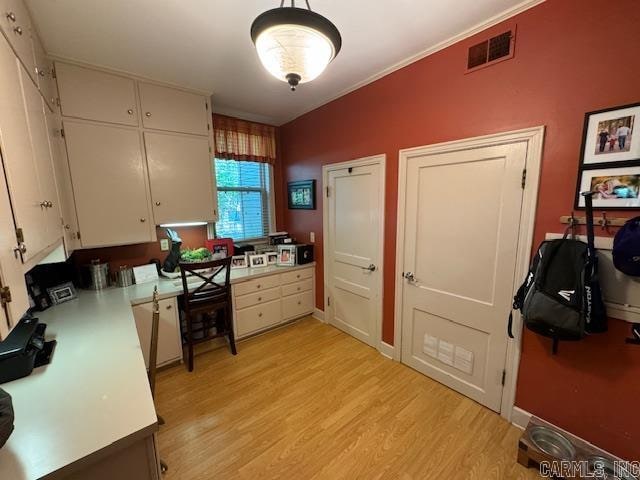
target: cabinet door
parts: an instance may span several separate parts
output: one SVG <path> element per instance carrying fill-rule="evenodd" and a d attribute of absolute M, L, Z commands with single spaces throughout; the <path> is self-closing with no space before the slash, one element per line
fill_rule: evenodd
<path fill-rule="evenodd" d="M 56 182 L 58 191 L 58 200 L 60 207 L 62 230 L 64 237 L 65 250 L 67 257 L 76 249 L 79 247 L 79 241 L 77 236 L 78 228 L 70 175 L 64 141 L 61 134 L 62 125 L 59 116 L 51 111 L 47 111 L 46 118 L 49 135 L 50 147 L 52 156 Z"/>
<path fill-rule="evenodd" d="M 171 362 L 178 361 L 182 358 L 182 348 L 178 315 L 175 298 L 159 300 L 160 314 L 158 337 L 158 342 L 157 365 L 160 366 Z M 149 363 L 153 303 L 146 303 L 133 306 L 134 316 L 145 364 L 148 369 Z"/>
<path fill-rule="evenodd" d="M 42 206 L 42 223 L 39 229 L 39 233 L 42 238 L 45 247 L 52 245 L 62 237 L 60 206 L 59 204 L 49 140 L 48 130 L 45 118 L 46 107 L 40 94 L 35 85 L 21 68 L 21 76 L 27 120 L 36 168 Z"/>
<path fill-rule="evenodd" d="M 4 31 L 8 40 L 16 54 L 24 65 L 31 78 L 35 78 L 35 62 L 33 54 L 31 35 L 32 33 L 32 27 L 31 20 L 23 0 L 3 0 L 2 3 L 3 10 L 0 14 L 0 25 Z"/>
<path fill-rule="evenodd" d="M 143 126 L 146 128 L 203 135 L 208 135 L 209 116 L 208 101 L 204 96 L 162 86 L 147 83 L 139 82 L 139 87 L 143 118 Z"/>
<path fill-rule="evenodd" d="M 5 338 L 29 307 L 29 303 L 21 259 L 15 256 L 13 250 L 16 245 L 14 230 L 14 225 L 10 202 L 6 186 L 6 181 L 3 169 L 0 167 L 0 287 L 9 287 L 11 294 L 11 301 L 4 306 L 7 308 L 0 308 L 0 341 Z"/>
<path fill-rule="evenodd" d="M 121 127 L 101 125 L 65 120 L 63 124 L 80 234 L 80 240 L 83 247 L 93 247 L 141 243 L 155 240 L 155 228 L 151 220 L 140 135 L 137 130 Z"/>
<path fill-rule="evenodd" d="M 57 110 L 56 100 L 57 96 L 57 91 L 55 83 L 53 62 L 47 58 L 46 54 L 39 39 L 36 35 L 32 35 L 32 39 L 35 62 L 35 71 L 37 79 L 38 87 L 50 110 Z"/>
<path fill-rule="evenodd" d="M 61 105 L 62 114 L 66 116 L 134 126 L 138 126 L 138 120 L 134 80 L 116 75 L 64 63 L 56 62 L 55 67 Z"/>
<path fill-rule="evenodd" d="M 210 156 L 208 138 L 183 135 L 144 132 L 155 223 L 158 224 L 203 221 L 214 221 L 217 207 L 213 189 L 213 178 L 212 161 Z"/>
<path fill-rule="evenodd" d="M 3 163 L 10 195 L 15 227 L 23 230 L 25 251 L 23 260 L 28 260 L 34 254 L 42 250 L 46 245 L 40 233 L 44 213 L 40 204 L 42 200 L 39 187 L 36 166 L 34 159 L 26 116 L 19 71 L 21 67 L 4 38 L 0 36 L 0 113 L 0 137 Z"/>

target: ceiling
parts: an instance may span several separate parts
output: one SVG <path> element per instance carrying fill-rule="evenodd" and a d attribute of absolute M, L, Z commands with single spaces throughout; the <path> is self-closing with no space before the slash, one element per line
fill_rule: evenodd
<path fill-rule="evenodd" d="M 312 9 L 329 18 L 340 29 L 344 44 L 339 55 L 319 78 L 291 92 L 286 84 L 272 77 L 262 68 L 248 33 L 253 19 L 263 11 L 280 5 L 277 0 L 26 0 L 48 54 L 123 71 L 158 80 L 213 93 L 214 111 L 248 119 L 278 125 L 290 120 L 466 35 L 538 3 L 542 0 L 433 0 L 310 0 Z M 297 0 L 297 6 L 304 6 L 304 0 Z"/>

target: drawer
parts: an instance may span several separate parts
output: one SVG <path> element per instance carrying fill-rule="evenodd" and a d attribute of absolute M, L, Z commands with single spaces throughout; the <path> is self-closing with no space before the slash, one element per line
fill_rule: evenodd
<path fill-rule="evenodd" d="M 234 287 L 234 294 L 236 297 L 247 294 L 280 286 L 280 276 L 276 274 L 277 275 L 271 275 L 256 279 L 236 284 Z"/>
<path fill-rule="evenodd" d="M 313 293 L 311 290 L 306 292 L 286 297 L 282 299 L 282 303 L 283 319 L 286 320 L 304 315 L 313 312 L 314 304 Z"/>
<path fill-rule="evenodd" d="M 279 299 L 274 301 L 236 311 L 236 336 L 241 337 L 279 323 L 282 321 L 281 301 Z"/>
<path fill-rule="evenodd" d="M 262 290 L 258 292 L 240 296 L 236 297 L 234 302 L 236 310 L 242 309 L 256 305 L 269 302 L 280 298 L 280 287 L 270 289 Z"/>
<path fill-rule="evenodd" d="M 309 268 L 296 270 L 289 272 L 281 274 L 282 285 L 300 281 L 304 279 L 312 278 L 313 274 L 313 267 Z"/>
<path fill-rule="evenodd" d="M 313 280 L 310 278 L 305 280 L 299 281 L 295 283 L 287 284 L 282 286 L 282 296 L 287 296 L 312 290 L 313 286 Z"/>

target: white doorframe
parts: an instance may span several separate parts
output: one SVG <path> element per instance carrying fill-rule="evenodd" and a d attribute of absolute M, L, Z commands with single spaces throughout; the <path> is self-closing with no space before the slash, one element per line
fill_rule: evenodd
<path fill-rule="evenodd" d="M 375 324 L 376 332 L 375 342 L 377 350 L 382 353 L 382 315 L 383 311 L 384 251 L 385 205 L 386 157 L 385 153 L 348 161 L 330 164 L 322 166 L 322 173 L 323 187 L 322 191 L 323 221 L 323 270 L 324 276 L 323 284 L 324 290 L 324 322 L 329 324 L 334 314 L 333 308 L 328 303 L 328 270 L 327 253 L 329 248 L 328 239 L 329 220 L 328 215 L 328 201 L 327 192 L 329 173 L 333 171 L 353 167 L 380 165 L 379 188 L 379 199 L 381 207 L 380 213 L 378 250 L 379 266 L 378 287 L 379 295 L 376 320 Z"/>
<path fill-rule="evenodd" d="M 404 253 L 404 222 L 406 202 L 405 198 L 407 161 L 412 157 L 457 151 L 526 141 L 527 145 L 526 160 L 526 183 L 524 188 L 517 251 L 516 268 L 513 289 L 514 295 L 529 268 L 533 239 L 544 133 L 545 127 L 541 126 L 516 131 L 500 133 L 407 149 L 399 150 L 398 203 L 397 211 L 396 268 L 394 328 L 394 360 L 401 361 L 402 323 L 402 303 L 404 283 L 402 276 Z M 519 312 L 514 312 L 514 334 L 516 338 L 508 341 L 505 366 L 506 376 L 501 403 L 501 416 L 510 422 L 514 406 L 518 371 L 521 353 L 522 324 Z M 505 312 L 505 336 L 507 318 L 508 312 Z"/>

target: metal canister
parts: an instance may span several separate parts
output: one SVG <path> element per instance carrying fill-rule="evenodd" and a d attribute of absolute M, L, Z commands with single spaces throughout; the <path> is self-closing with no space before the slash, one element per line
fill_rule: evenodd
<path fill-rule="evenodd" d="M 83 283 L 86 288 L 94 290 L 101 290 L 109 286 L 109 263 L 100 263 L 99 259 L 91 260 L 91 263 L 83 266 L 84 274 L 83 273 L 84 279 Z"/>
<path fill-rule="evenodd" d="M 134 280 L 133 269 L 125 265 L 124 265 L 119 267 L 119 268 L 114 274 L 114 283 L 119 287 L 126 287 L 130 286 L 134 284 Z"/>

